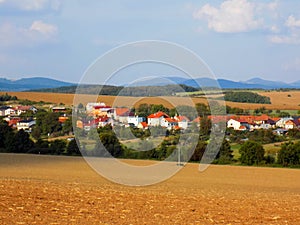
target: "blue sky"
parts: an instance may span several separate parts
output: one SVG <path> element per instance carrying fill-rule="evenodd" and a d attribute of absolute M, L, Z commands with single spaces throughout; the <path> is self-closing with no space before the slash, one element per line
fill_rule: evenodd
<path fill-rule="evenodd" d="M 199 55 L 209 66 L 217 77 L 239 81 L 249 79 L 253 77 L 260 77 L 265 79 L 292 82 L 300 79 L 300 1 L 291 0 L 249 1 L 251 0 L 201 1 L 187 0 L 183 1 L 173 0 L 156 1 L 126 0 L 114 0 L 110 1 L 98 0 L 0 0 L 0 77 L 15 79 L 24 77 L 41 76 L 74 82 L 78 82 L 89 65 L 98 57 L 107 51 L 124 43 L 143 40 L 163 40 L 177 43 L 190 49 Z"/>

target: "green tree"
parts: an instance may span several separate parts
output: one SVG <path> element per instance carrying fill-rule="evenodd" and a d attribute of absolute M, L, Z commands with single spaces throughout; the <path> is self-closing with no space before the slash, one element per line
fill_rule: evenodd
<path fill-rule="evenodd" d="M 191 157 L 190 161 L 200 161 L 206 149 L 207 145 L 205 141 L 202 141 L 200 140 L 197 145 L 192 156 Z"/>
<path fill-rule="evenodd" d="M 4 143 L 6 143 L 8 138 L 12 136 L 13 136 L 13 131 L 11 127 L 10 127 L 6 121 L 2 120 L 0 120 L 0 149 L 4 149 L 3 150 L 6 148 L 6 144 Z"/>
<path fill-rule="evenodd" d="M 40 126 L 34 126 L 32 130 L 31 135 L 35 140 L 39 140 L 41 136 L 42 131 L 41 130 Z"/>
<path fill-rule="evenodd" d="M 70 141 L 67 146 L 67 154 L 70 155 L 80 155 L 80 151 L 76 141 L 75 139 L 74 139 Z"/>
<path fill-rule="evenodd" d="M 70 118 L 66 120 L 62 125 L 62 130 L 63 134 L 68 134 L 73 132 L 73 128 L 72 119 Z"/>
<path fill-rule="evenodd" d="M 211 132 L 212 125 L 211 120 L 207 117 L 203 117 L 200 121 L 200 139 L 203 140 L 207 140 Z"/>
<path fill-rule="evenodd" d="M 210 110 L 208 106 L 209 105 L 206 105 L 202 103 L 198 103 L 194 106 L 196 107 L 196 112 L 197 110 L 198 115 L 202 117 L 210 115 Z"/>
<path fill-rule="evenodd" d="M 232 162 L 233 156 L 233 152 L 231 148 L 230 143 L 225 139 L 224 139 L 220 147 L 220 149 L 216 157 L 216 162 L 220 164 L 230 164 Z"/>
<path fill-rule="evenodd" d="M 241 147 L 239 150 L 239 151 L 241 155 L 240 159 L 241 163 L 245 164 L 250 165 L 256 164 L 257 165 L 263 161 L 264 159 L 265 150 L 261 144 L 253 141 L 246 141 Z"/>
<path fill-rule="evenodd" d="M 116 157 L 120 157 L 122 154 L 122 147 L 118 139 L 114 133 L 112 132 L 101 132 L 99 136 L 100 136 L 101 143 L 102 143 L 105 148 L 112 156 Z"/>
<path fill-rule="evenodd" d="M 43 135 L 44 134 L 45 135 L 60 131 L 62 127 L 61 126 L 60 122 L 58 121 L 59 115 L 58 113 L 42 111 L 41 111 L 36 114 L 36 125 L 40 127 Z"/>
<path fill-rule="evenodd" d="M 56 154 L 58 155 L 62 154 L 66 151 L 66 147 L 67 145 L 66 141 L 62 140 L 55 140 L 51 142 L 50 143 L 50 149 L 52 154 Z M 75 150 L 74 153 L 76 154 L 78 153 L 74 146 L 73 146 Z M 69 151 L 68 153 L 70 153 Z"/>
<path fill-rule="evenodd" d="M 282 145 L 278 155 L 278 163 L 284 166 L 299 166 L 300 164 L 300 142 L 296 143 L 290 142 Z"/>
<path fill-rule="evenodd" d="M 15 134 L 11 134 L 6 141 L 6 148 L 9 152 L 20 153 L 26 153 L 35 146 L 32 140 L 30 140 L 29 135 L 29 134 L 22 129 L 23 130 L 20 130 L 16 133 Z"/>

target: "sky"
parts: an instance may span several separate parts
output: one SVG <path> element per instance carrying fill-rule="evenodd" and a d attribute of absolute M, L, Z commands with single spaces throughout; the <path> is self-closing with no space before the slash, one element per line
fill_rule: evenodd
<path fill-rule="evenodd" d="M 35 76 L 52 78 L 72 82 L 79 82 L 87 68 L 100 56 L 117 46 L 131 42 L 146 40 L 159 40 L 172 42 L 183 46 L 195 52 L 210 68 L 217 77 L 238 81 L 258 77 L 265 79 L 292 82 L 300 80 L 300 1 L 290 0 L 228 0 L 224 1 L 214 0 L 166 0 L 162 1 L 120 0 L 105 1 L 97 0 L 0 0 L 0 77 L 11 79 L 16 79 Z M 177 75 L 175 70 L 162 70 L 162 75 Z M 151 73 L 151 69 L 145 66 L 145 73 Z M 143 73 L 141 66 L 136 72 Z M 136 70 L 132 69 L 127 70 L 132 74 Z M 157 67 L 153 71 L 157 72 Z"/>

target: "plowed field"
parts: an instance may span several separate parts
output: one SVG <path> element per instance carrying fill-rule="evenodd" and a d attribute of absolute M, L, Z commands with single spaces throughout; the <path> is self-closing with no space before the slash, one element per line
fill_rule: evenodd
<path fill-rule="evenodd" d="M 300 170 L 286 169 L 225 166 L 211 166 L 204 172 L 198 172 L 198 164 L 188 164 L 180 172 L 170 179 L 162 183 L 146 187 L 130 187 L 114 184 L 101 177 L 90 168 L 81 157 L 0 154 L 0 224 L 155 224 L 299 224 L 300 218 Z M 136 164 L 146 164 L 141 161 L 135 161 Z"/>

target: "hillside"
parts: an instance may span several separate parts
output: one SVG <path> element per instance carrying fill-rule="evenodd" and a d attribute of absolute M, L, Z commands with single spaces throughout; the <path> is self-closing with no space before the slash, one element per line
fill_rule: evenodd
<path fill-rule="evenodd" d="M 34 89 L 51 88 L 55 88 L 63 86 L 70 86 L 75 84 L 49 78 L 39 77 L 33 77 L 31 78 L 24 78 L 16 80 L 11 80 L 3 78 L 0 78 L 0 91 L 22 91 Z"/>

